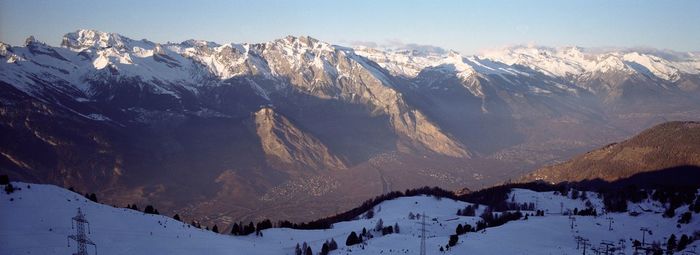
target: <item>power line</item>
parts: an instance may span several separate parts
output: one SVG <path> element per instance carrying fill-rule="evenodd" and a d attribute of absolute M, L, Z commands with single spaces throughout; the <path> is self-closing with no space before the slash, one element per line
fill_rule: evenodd
<path fill-rule="evenodd" d="M 581 243 L 583 249 L 582 250 L 582 254 L 585 255 L 586 253 L 586 247 L 589 245 L 591 245 L 590 241 L 588 239 L 582 238 Z"/>
<path fill-rule="evenodd" d="M 576 220 L 576 218 L 574 216 L 570 215 L 569 214 L 569 219 L 571 223 L 570 228 L 571 226 L 572 231 L 574 228 L 574 223 Z"/>
<path fill-rule="evenodd" d="M 645 227 L 642 227 L 641 226 L 640 231 L 642 231 L 643 236 L 642 241 L 642 246 L 645 246 L 645 234 L 649 231 L 651 230 Z"/>
<path fill-rule="evenodd" d="M 610 231 L 614 230 L 612 228 L 612 223 L 614 223 L 614 219 L 612 217 L 608 217 L 606 218 L 609 222 L 609 231 Z"/>
<path fill-rule="evenodd" d="M 582 241 L 584 238 L 580 236 L 575 236 L 575 239 L 577 243 L 577 247 L 576 248 L 577 250 L 580 249 L 580 245 Z"/>
<path fill-rule="evenodd" d="M 563 215 L 564 211 L 563 210 L 564 206 L 563 202 L 560 202 L 560 214 Z"/>
<path fill-rule="evenodd" d="M 613 246 L 614 248 L 614 243 L 609 241 L 605 241 L 605 240 L 600 242 L 601 246 L 605 246 L 604 255 L 612 254 L 611 249 L 610 251 L 610 246 Z"/>

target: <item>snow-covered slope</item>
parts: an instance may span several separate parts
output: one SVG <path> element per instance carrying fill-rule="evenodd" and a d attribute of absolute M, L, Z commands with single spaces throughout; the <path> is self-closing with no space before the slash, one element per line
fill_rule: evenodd
<path fill-rule="evenodd" d="M 455 72 L 457 76 L 463 79 L 476 74 L 486 75 L 495 74 L 502 74 L 517 75 L 523 73 L 513 68 L 499 63 L 483 59 L 478 56 L 465 56 L 455 51 L 439 52 L 426 52 L 403 50 L 386 50 L 386 51 L 370 48 L 356 48 L 355 52 L 375 62 L 395 75 L 410 78 L 418 76 L 420 72 L 427 68 L 435 68 L 442 69 L 447 72 Z"/>
<path fill-rule="evenodd" d="M 469 224 L 474 226 L 479 217 L 456 216 L 456 211 L 465 207 L 467 203 L 425 196 L 405 197 L 383 202 L 374 208 L 374 217 L 370 219 L 365 218 L 334 224 L 330 230 L 299 230 L 275 228 L 264 230 L 262 236 L 233 236 L 202 230 L 164 216 L 145 214 L 130 209 L 116 208 L 91 202 L 80 195 L 54 186 L 21 183 L 13 185 L 22 189 L 9 195 L 2 193 L 0 197 L 0 253 L 9 255 L 20 254 L 69 254 L 76 249 L 75 243 L 67 246 L 67 236 L 75 233 L 71 226 L 71 218 L 76 215 L 78 208 L 84 212 L 90 224 L 88 237 L 97 244 L 98 254 L 228 254 L 292 254 L 297 243 L 306 242 L 318 253 L 323 242 L 332 238 L 338 243 L 339 249 L 330 254 L 416 254 L 419 250 L 421 225 L 419 220 L 409 218 L 409 214 L 428 214 L 426 230 L 426 245 L 428 254 L 579 254 L 574 236 L 583 236 L 596 245 L 604 240 L 617 242 L 624 239 L 626 253 L 632 253 L 631 240 L 640 239 L 639 227 L 648 227 L 654 234 L 646 236 L 646 243 L 661 241 L 671 234 L 691 234 L 700 228 L 700 221 L 695 216 L 690 224 L 682 224 L 677 228 L 675 218 L 661 218 L 662 205 L 654 202 L 645 202 L 629 207 L 642 214 L 636 217 L 612 213 L 597 217 L 587 216 L 577 216 L 572 230 L 568 216 L 558 214 L 563 210 L 586 207 L 584 200 L 575 200 L 550 192 L 536 192 L 520 189 L 513 190 L 510 196 L 517 203 L 536 203 L 537 209 L 546 211 L 544 217 L 531 216 L 526 220 L 513 221 L 499 227 L 489 228 L 480 232 L 470 232 L 459 237 L 458 244 L 445 252 L 440 252 L 438 248 L 445 245 L 458 224 Z M 345 239 L 351 231 L 360 232 L 364 228 L 370 230 L 375 237 L 366 241 L 364 245 L 345 246 Z M 385 226 L 398 224 L 400 232 L 383 236 L 372 230 L 381 218 Z M 602 202 L 595 194 L 588 192 L 591 205 L 601 210 Z M 609 218 L 613 219 L 612 231 L 608 229 Z M 679 214 L 687 210 L 686 206 L 678 209 Z M 480 206 L 477 215 L 486 207 Z"/>
<path fill-rule="evenodd" d="M 91 30 L 81 30 L 64 35 L 63 47 L 53 47 L 36 40 L 32 37 L 28 38 L 24 47 L 9 47 L 5 54 L 11 57 L 1 65 L 0 80 L 14 85 L 33 95 L 42 89 L 38 84 L 41 81 L 74 88 L 90 96 L 96 88 L 90 84 L 101 83 L 111 79 L 139 81 L 154 86 L 157 93 L 178 96 L 173 87 L 178 86 L 190 86 L 202 80 L 208 75 L 200 71 L 195 63 L 178 54 L 163 49 L 161 45 L 145 40 L 137 41 L 112 33 L 107 33 Z"/>

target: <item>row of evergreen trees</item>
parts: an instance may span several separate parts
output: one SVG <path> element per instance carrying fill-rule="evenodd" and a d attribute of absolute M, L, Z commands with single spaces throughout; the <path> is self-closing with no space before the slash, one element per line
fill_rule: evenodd
<path fill-rule="evenodd" d="M 371 231 L 367 231 L 367 229 L 363 228 L 359 235 L 354 231 L 351 232 L 346 239 L 346 246 L 350 246 L 354 245 L 359 244 L 374 237 Z M 400 228 L 397 222 L 393 225 L 385 226 L 382 219 L 379 219 L 375 225 L 373 232 L 379 234 L 383 235 L 387 235 L 396 233 L 400 233 Z"/>
<path fill-rule="evenodd" d="M 311 247 L 305 242 L 304 241 L 302 246 L 301 246 L 297 243 L 296 247 L 295 248 L 295 255 L 313 255 L 313 252 Z"/>
<path fill-rule="evenodd" d="M 468 205 L 463 209 L 458 209 L 457 214 L 459 216 L 469 216 L 471 217 L 476 216 L 476 211 L 478 208 L 478 204 L 473 204 L 475 205 Z"/>
<path fill-rule="evenodd" d="M 339 249 L 338 248 L 338 246 L 335 240 L 332 238 L 331 240 L 327 240 L 322 244 L 320 255 L 328 255 L 331 251 Z M 295 255 L 313 255 L 313 251 L 310 245 L 309 246 L 306 242 L 302 242 L 304 243 L 300 246 L 298 242 L 296 245 L 295 250 Z"/>
<path fill-rule="evenodd" d="M 511 212 L 505 211 L 507 212 L 494 213 L 492 208 L 488 206 L 480 216 L 483 219 L 478 222 L 477 223 L 475 231 L 479 231 L 484 229 L 488 227 L 493 227 L 500 226 L 510 221 L 522 219 L 523 215 L 519 210 L 515 212 Z"/>
<path fill-rule="evenodd" d="M 149 214 L 160 215 L 160 213 L 155 207 L 151 205 L 147 205 L 144 209 L 143 211 L 145 214 Z M 129 204 L 125 207 L 136 211 L 140 211 L 137 205 L 135 204 Z M 179 214 L 178 217 L 179 219 Z"/>
<path fill-rule="evenodd" d="M 330 253 L 331 251 L 339 249 L 338 248 L 338 246 L 335 240 L 333 239 L 329 240 L 326 240 L 322 246 L 320 255 L 326 255 Z"/>
<path fill-rule="evenodd" d="M 578 208 L 574 208 L 573 213 L 574 215 L 585 216 L 597 216 L 597 212 L 595 208 L 591 207 L 590 207 L 580 210 Z"/>
<path fill-rule="evenodd" d="M 254 225 L 252 221 L 247 225 L 245 225 L 241 222 L 232 224 L 231 235 L 247 235 L 251 234 L 255 232 L 257 236 L 262 236 L 262 230 L 272 228 L 273 226 L 272 222 L 268 219 L 258 222 Z"/>
<path fill-rule="evenodd" d="M 370 239 L 374 237 L 374 235 L 369 230 L 368 232 L 366 228 L 363 228 L 358 236 L 354 231 L 351 232 L 346 239 L 346 246 L 350 246 L 362 243 L 365 241 Z"/>
<path fill-rule="evenodd" d="M 667 242 L 667 250 L 672 251 L 682 251 L 686 249 L 688 245 L 694 241 L 694 238 L 683 234 L 679 240 L 677 240 L 675 235 L 671 234 Z"/>

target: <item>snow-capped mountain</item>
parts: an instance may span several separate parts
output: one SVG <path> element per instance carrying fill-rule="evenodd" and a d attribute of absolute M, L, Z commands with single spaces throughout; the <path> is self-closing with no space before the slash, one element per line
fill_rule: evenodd
<path fill-rule="evenodd" d="M 683 54 L 676 53 L 677 58 L 667 59 L 661 56 L 657 56 L 652 53 L 625 50 L 598 52 L 577 47 L 552 48 L 531 46 L 517 46 L 515 47 L 486 51 L 481 56 L 511 65 L 522 65 L 537 71 L 558 77 L 579 76 L 589 73 L 622 70 L 641 72 L 660 79 L 670 81 L 677 81 L 681 73 L 685 74 L 696 75 L 700 73 L 700 60 L 691 53 Z"/>
<path fill-rule="evenodd" d="M 123 97 L 133 97 L 129 93 L 121 94 L 123 90 L 136 86 L 140 91 L 160 96 L 169 95 L 171 101 L 179 101 L 183 98 L 203 93 L 197 87 L 219 86 L 227 81 L 241 77 L 260 96 L 271 103 L 270 94 L 289 89 L 321 99 L 333 99 L 345 102 L 366 104 L 374 112 L 382 112 L 389 116 L 391 124 L 397 133 L 408 138 L 416 145 L 438 153 L 453 156 L 469 156 L 462 145 L 443 134 L 427 120 L 423 119 L 418 111 L 405 105 L 401 96 L 392 89 L 393 83 L 387 74 L 349 49 L 330 45 L 308 37 L 289 37 L 262 44 L 219 45 L 212 43 L 192 41 L 164 46 L 144 40 L 136 41 L 116 34 L 87 30 L 79 30 L 64 37 L 63 48 L 54 49 L 31 38 L 23 48 L 9 48 L 2 79 L 30 94 L 41 94 L 44 87 L 35 87 L 36 79 L 41 83 L 62 83 L 85 98 L 118 101 Z M 426 135 L 441 142 L 437 146 L 425 140 Z M 19 60 L 10 61 L 16 55 Z"/>
<path fill-rule="evenodd" d="M 235 201 L 241 204 L 220 206 L 217 210 L 240 213 L 241 217 L 257 217 L 270 204 L 251 202 L 250 196 L 267 202 L 269 194 L 298 194 L 305 199 L 345 189 L 355 202 L 388 188 L 405 189 L 420 175 L 405 177 L 407 172 L 423 173 L 438 185 L 485 185 L 501 177 L 516 176 L 543 164 L 621 138 L 663 120 L 700 118 L 700 60 L 691 53 L 621 50 L 600 52 L 579 48 L 515 47 L 468 57 L 453 51 L 356 48 L 334 45 L 306 36 L 291 36 L 261 43 L 217 43 L 191 39 L 180 43 L 158 43 L 95 30 L 80 30 L 66 34 L 60 47 L 48 45 L 30 36 L 22 46 L 0 45 L 0 167 L 11 176 L 25 180 L 53 183 L 96 191 L 112 203 L 129 203 L 139 200 L 167 201 L 170 210 L 186 208 L 195 215 L 211 206 L 210 200 Z M 333 209 L 323 207 L 314 212 L 316 216 L 330 213 Z M 444 168 L 434 169 L 425 162 L 444 162 Z M 189 182 L 192 189 L 184 194 L 176 189 Z M 392 157 L 407 157 L 414 163 L 406 165 Z M 474 173 L 476 166 L 490 171 Z M 222 216 L 212 216 L 211 221 L 223 220 Z M 271 218 L 285 214 L 272 211 Z M 379 191 L 359 186 L 379 187 Z M 349 173 L 366 173 L 348 177 Z"/>

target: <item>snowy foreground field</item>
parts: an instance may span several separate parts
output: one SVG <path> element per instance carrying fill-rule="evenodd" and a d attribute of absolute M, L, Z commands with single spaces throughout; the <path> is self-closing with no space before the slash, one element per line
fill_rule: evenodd
<path fill-rule="evenodd" d="M 663 205 L 650 202 L 629 205 L 630 211 L 641 212 L 633 218 L 629 213 L 592 216 L 575 216 L 573 230 L 569 216 L 560 215 L 562 209 L 585 208 L 584 201 L 571 199 L 548 192 L 535 192 L 528 190 L 514 189 L 511 194 L 515 202 L 536 203 L 537 209 L 546 211 L 544 217 L 529 216 L 527 220 L 511 221 L 502 226 L 460 235 L 456 246 L 447 251 L 439 252 L 440 246 L 445 246 L 459 224 L 474 224 L 481 218 L 456 216 L 457 210 L 465 208 L 469 203 L 426 196 L 406 197 L 384 202 L 374 208 L 374 218 L 337 223 L 329 230 L 299 230 L 275 228 L 264 230 L 262 235 L 234 236 L 198 229 L 168 217 L 141 213 L 137 211 L 94 203 L 75 193 L 52 185 L 28 184 L 15 182 L 15 186 L 23 189 L 10 194 L 0 193 L 0 255 L 38 254 L 73 254 L 77 246 L 73 242 L 68 246 L 67 236 L 76 233 L 71 227 L 71 219 L 80 207 L 90 222 L 88 237 L 97 244 L 97 255 L 124 254 L 294 254 L 296 243 L 308 242 L 316 255 L 321 250 L 321 246 L 326 240 L 335 239 L 339 248 L 329 254 L 419 254 L 421 221 L 409 218 L 409 213 L 426 214 L 427 254 L 582 254 L 582 250 L 577 250 L 576 236 L 587 237 L 596 249 L 603 240 L 618 244 L 624 239 L 624 254 L 633 254 L 632 240 L 642 238 L 642 226 L 652 231 L 644 235 L 647 244 L 655 241 L 663 243 L 672 233 L 679 237 L 683 234 L 691 235 L 700 229 L 700 220 L 696 213 L 689 224 L 677 225 L 678 217 L 662 218 Z M 401 232 L 382 236 L 378 233 L 364 245 L 345 246 L 345 240 L 351 231 L 360 232 L 362 228 L 373 229 L 380 218 L 385 226 L 398 224 Z M 589 201 L 601 212 L 603 205 L 596 195 L 589 192 Z M 675 210 L 679 215 L 689 210 L 687 205 Z M 691 251 L 697 242 L 685 249 Z M 93 246 L 88 248 L 89 253 L 94 254 Z M 486 207 L 480 206 L 476 216 Z M 612 218 L 612 230 L 608 229 Z M 591 249 L 586 254 L 594 254 Z"/>

